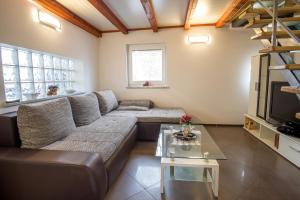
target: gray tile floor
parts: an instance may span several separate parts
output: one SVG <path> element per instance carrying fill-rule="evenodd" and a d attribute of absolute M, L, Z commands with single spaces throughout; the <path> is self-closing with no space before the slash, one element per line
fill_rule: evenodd
<path fill-rule="evenodd" d="M 225 200 L 300 200 L 300 170 L 269 148 L 250 135 L 240 127 L 222 126 L 205 126 L 229 160 L 219 161 L 220 167 L 220 182 L 219 199 Z M 107 195 L 106 200 L 158 200 L 162 199 L 179 200 L 205 200 L 214 199 L 209 184 L 199 182 L 167 181 L 165 186 L 166 192 L 162 197 L 159 190 L 160 184 L 160 159 L 154 156 L 156 145 L 154 142 L 138 142 L 131 154 L 126 166 L 120 176 Z"/>

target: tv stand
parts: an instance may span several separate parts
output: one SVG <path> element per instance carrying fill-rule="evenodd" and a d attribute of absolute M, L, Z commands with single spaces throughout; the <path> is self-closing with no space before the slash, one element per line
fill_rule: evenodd
<path fill-rule="evenodd" d="M 262 119 L 258 117 L 249 114 L 245 114 L 244 127 L 244 129 L 248 131 L 250 134 L 281 155 L 298 167 L 300 168 L 300 138 L 295 138 L 297 137 L 290 136 L 283 134 L 278 131 L 277 131 L 276 127 Z"/>

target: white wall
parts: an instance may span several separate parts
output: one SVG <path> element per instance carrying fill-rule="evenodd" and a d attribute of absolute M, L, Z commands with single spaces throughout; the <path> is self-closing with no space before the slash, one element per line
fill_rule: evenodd
<path fill-rule="evenodd" d="M 101 89 L 111 89 L 115 91 L 119 99 L 131 99 L 148 98 L 153 100 L 158 106 L 177 107 L 183 107 L 186 111 L 199 119 L 204 123 L 221 124 L 241 124 L 243 119 L 242 115 L 247 112 L 251 58 L 251 55 L 257 54 L 259 48 L 261 47 L 260 42 L 250 40 L 250 36 L 254 34 L 251 30 L 247 31 L 242 30 L 218 29 L 211 27 L 201 27 L 197 28 L 193 28 L 189 31 L 185 31 L 181 29 L 170 29 L 160 30 L 157 34 L 150 31 L 140 31 L 132 32 L 127 35 L 119 33 L 104 34 L 103 38 L 100 40 L 99 57 L 99 79 Z M 138 43 L 164 43 L 166 47 L 167 71 L 167 81 L 170 89 L 127 89 L 126 44 L 136 44 Z M 209 34 L 212 39 L 211 44 L 205 45 L 187 45 L 184 40 L 188 34 Z"/>
<path fill-rule="evenodd" d="M 83 78 L 83 89 L 88 91 L 97 89 L 98 84 L 97 80 L 99 39 L 66 21 L 59 18 L 62 25 L 62 32 L 58 32 L 50 28 L 34 22 L 32 18 L 32 10 L 34 7 L 26 0 L 0 0 L 0 43 L 4 43 L 31 49 L 38 50 L 80 60 L 83 64 L 83 75 L 81 79 Z M 0 94 L 0 101 L 5 100 L 4 94 Z"/>

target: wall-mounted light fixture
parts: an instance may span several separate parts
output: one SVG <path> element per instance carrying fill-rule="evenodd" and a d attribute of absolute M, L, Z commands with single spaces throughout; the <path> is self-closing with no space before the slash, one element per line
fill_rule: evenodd
<path fill-rule="evenodd" d="M 206 44 L 210 43 L 210 36 L 208 35 L 198 35 L 196 36 L 188 36 L 187 39 L 187 43 L 190 44 Z"/>
<path fill-rule="evenodd" d="M 47 26 L 52 28 L 58 31 L 61 31 L 62 29 L 60 21 L 56 18 L 46 12 L 39 10 L 35 8 L 33 11 L 33 19 L 34 21 Z"/>

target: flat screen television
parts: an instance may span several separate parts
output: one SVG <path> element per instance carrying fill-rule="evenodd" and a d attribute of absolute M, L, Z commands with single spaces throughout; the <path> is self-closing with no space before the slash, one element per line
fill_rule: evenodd
<path fill-rule="evenodd" d="M 272 81 L 271 84 L 271 95 L 270 102 L 269 117 L 281 123 L 288 122 L 286 121 L 300 122 L 295 116 L 296 113 L 300 112 L 300 101 L 296 94 L 287 93 L 281 91 L 281 87 L 284 86 L 289 86 L 289 83 L 287 82 Z"/>

